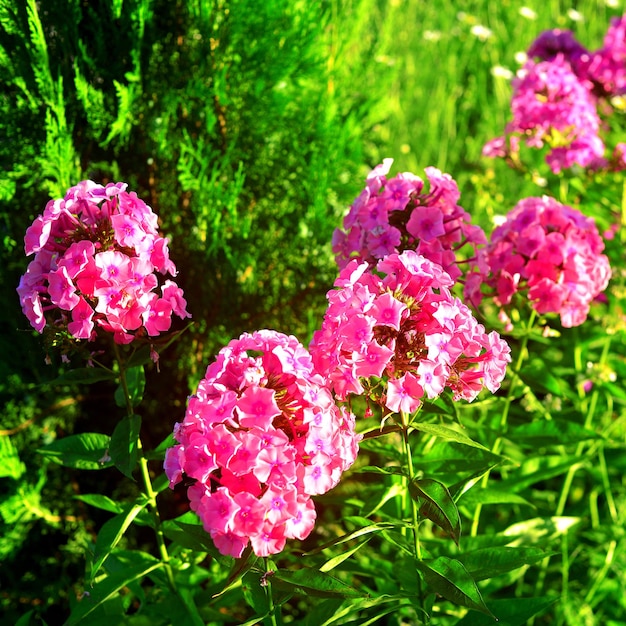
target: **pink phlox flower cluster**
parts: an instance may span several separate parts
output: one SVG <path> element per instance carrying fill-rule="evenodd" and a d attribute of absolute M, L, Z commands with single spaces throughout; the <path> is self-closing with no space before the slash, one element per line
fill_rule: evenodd
<path fill-rule="evenodd" d="M 607 164 L 604 159 L 605 145 L 599 134 L 600 122 L 596 107 L 596 100 L 587 85 L 578 78 L 562 55 L 558 55 L 550 61 L 528 61 L 513 81 L 512 120 L 506 127 L 505 136 L 491 140 L 483 147 L 483 155 L 493 157 L 505 157 L 519 150 L 519 143 L 522 139 L 529 147 L 541 149 L 546 144 L 550 149 L 545 159 L 553 172 L 557 173 L 574 165 L 597 169 Z"/>
<path fill-rule="evenodd" d="M 624 169 L 619 152 L 614 153 L 607 161 L 599 114 L 611 114 L 611 108 L 607 103 L 612 97 L 626 94 L 626 16 L 611 19 L 602 48 L 596 51 L 590 51 L 577 41 L 571 31 L 556 29 L 545 31 L 533 42 L 528 51 L 529 60 L 513 81 L 513 120 L 507 125 L 504 136 L 490 140 L 483 148 L 484 156 L 510 158 L 513 163 L 518 160 L 519 145 L 522 140 L 532 148 L 540 148 L 547 144 L 550 148 L 545 160 L 555 174 L 576 165 L 593 170 L 604 169 L 617 170 Z"/>
<path fill-rule="evenodd" d="M 328 296 L 329 305 L 321 328 L 314 333 L 310 347 L 315 366 L 330 382 L 338 398 L 345 399 L 351 394 L 364 394 L 390 411 L 411 413 L 418 409 L 424 396 L 434 400 L 446 387 L 451 389 L 455 399 L 473 400 L 484 386 L 494 393 L 499 388 L 510 358 L 510 348 L 496 332 L 486 333 L 467 307 L 448 290 L 455 282 L 441 266 L 411 250 L 398 254 L 394 253 L 379 261 L 374 272 L 367 262 L 351 261 L 344 267 Z"/>
<path fill-rule="evenodd" d="M 394 159 L 385 159 L 367 177 L 366 186 L 353 203 L 344 219 L 343 230 L 337 229 L 333 236 L 332 244 L 338 266 L 341 270 L 353 259 L 365 261 L 373 267 L 378 260 L 392 253 L 398 253 L 408 249 L 413 250 L 439 264 L 456 281 L 462 274 L 461 264 L 480 263 L 479 246 L 487 242 L 481 227 L 470 224 L 470 216 L 458 203 L 460 196 L 457 184 L 450 176 L 433 167 L 425 168 L 429 189 L 425 191 L 422 179 L 410 173 L 401 173 L 391 178 L 387 177 Z M 462 258 L 457 252 L 467 244 L 472 250 Z"/>
<path fill-rule="evenodd" d="M 494 302 L 503 309 L 511 303 L 514 296 L 519 293 L 528 298 L 533 308 L 540 314 L 558 313 L 564 328 L 583 324 L 588 314 L 591 302 L 607 287 L 611 274 L 608 258 L 602 252 L 604 244 L 592 219 L 548 196 L 524 198 L 507 214 L 505 221 L 494 230 L 486 250 L 490 271 L 482 277 L 482 283 L 493 292 Z M 478 283 L 474 292 L 470 294 L 471 301 L 478 307 L 482 297 Z"/>
<path fill-rule="evenodd" d="M 305 539 L 315 524 L 316 512 L 311 496 L 327 492 L 337 484 L 342 474 L 355 461 L 361 436 L 354 432 L 354 414 L 336 405 L 324 380 L 314 369 L 310 353 L 294 338 L 268 329 L 242 336 L 221 350 L 190 399 L 184 420 L 175 427 L 174 436 L 178 444 L 166 451 L 165 470 L 172 488 L 186 476 L 194 481 L 187 491 L 191 506 L 221 553 L 239 558 L 249 542 L 258 557 L 281 552 L 288 538 Z"/>
<path fill-rule="evenodd" d="M 77 339 L 94 340 L 98 328 L 112 334 L 118 344 L 130 343 L 137 336 L 154 337 L 170 329 L 173 314 L 183 318 L 189 317 L 182 290 L 171 279 L 159 280 L 156 274 L 176 276 L 176 268 L 170 258 L 166 239 L 159 235 L 156 215 L 135 193 L 126 191 L 127 183 L 111 183 L 105 186 L 86 180 L 69 189 L 63 199 L 51 200 L 27 230 L 24 239 L 26 256 L 35 255 L 21 279 L 17 289 L 23 311 L 33 327 L 40 333 L 48 325 L 58 330 L 64 330 Z"/>

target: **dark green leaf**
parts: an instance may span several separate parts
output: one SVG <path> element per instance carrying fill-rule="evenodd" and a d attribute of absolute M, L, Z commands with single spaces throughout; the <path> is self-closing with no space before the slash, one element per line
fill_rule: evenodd
<path fill-rule="evenodd" d="M 57 385 L 64 384 L 91 384 L 107 380 L 114 380 L 118 377 L 114 372 L 99 368 L 90 367 L 86 368 L 79 368 L 70 370 L 45 384 L 53 384 Z"/>
<path fill-rule="evenodd" d="M 535 359 L 522 368 L 518 373 L 523 382 L 531 388 L 534 392 L 538 392 L 560 396 L 562 393 L 558 379 L 552 375 L 547 366 L 541 359 Z"/>
<path fill-rule="evenodd" d="M 187 523 L 175 520 L 169 520 L 163 523 L 164 534 L 173 541 L 186 548 L 201 552 L 205 552 L 216 558 L 222 558 L 214 544 L 209 534 L 206 532 L 201 524 L 197 524 Z"/>
<path fill-rule="evenodd" d="M 122 419 L 115 428 L 111 438 L 109 453 L 114 464 L 125 476 L 132 478 L 132 473 L 135 467 L 137 460 L 139 435 L 141 424 L 141 418 L 137 415 Z"/>
<path fill-rule="evenodd" d="M 218 597 L 227 591 L 242 578 L 244 574 L 252 568 L 256 562 L 257 558 L 254 554 L 250 545 L 248 545 L 244 550 L 240 558 L 236 559 L 234 564 L 232 567 L 223 589 L 219 592 L 213 595 L 214 598 Z"/>
<path fill-rule="evenodd" d="M 482 612 L 493 617 L 491 612 L 485 604 L 474 580 L 460 561 L 441 556 L 429 562 L 416 560 L 416 565 L 430 589 L 456 604 Z"/>
<path fill-rule="evenodd" d="M 106 435 L 97 433 L 84 433 L 76 435 L 71 435 L 55 441 L 38 450 L 45 458 L 65 466 L 77 469 L 87 469 L 94 470 L 108 467 L 112 465 L 108 450 L 110 442 L 110 437 Z"/>
<path fill-rule="evenodd" d="M 476 613 L 469 613 L 458 622 L 456 626 L 525 626 L 531 618 L 542 613 L 559 599 L 556 597 L 552 598 L 540 597 L 532 597 L 528 598 L 511 598 L 500 600 L 495 600 L 490 603 L 497 621 L 494 625 L 494 618 Z"/>
<path fill-rule="evenodd" d="M 126 393 L 121 382 L 115 392 L 115 400 L 117 405 L 122 408 L 127 407 L 127 400 L 133 408 L 139 405 L 142 399 L 145 388 L 145 375 L 143 366 L 137 366 L 129 368 L 125 372 L 125 376 L 128 393 L 128 398 L 126 398 Z"/>
<path fill-rule="evenodd" d="M 323 597 L 341 597 L 346 598 L 365 597 L 365 594 L 357 590 L 336 578 L 326 573 L 315 569 L 302 567 L 304 568 L 294 571 L 278 570 L 271 576 L 271 583 L 273 587 L 288 591 L 310 596 Z"/>
<path fill-rule="evenodd" d="M 463 563 L 468 571 L 475 580 L 483 580 L 495 577 L 519 568 L 539 562 L 549 554 L 537 547 L 516 547 L 500 546 L 502 547 L 485 548 L 458 555 L 458 559 Z"/>
<path fill-rule="evenodd" d="M 449 534 L 458 546 L 461 529 L 460 517 L 456 506 L 447 488 L 441 483 L 432 479 L 413 480 L 409 485 L 410 496 L 420 504 L 420 514 L 430 520 Z"/>

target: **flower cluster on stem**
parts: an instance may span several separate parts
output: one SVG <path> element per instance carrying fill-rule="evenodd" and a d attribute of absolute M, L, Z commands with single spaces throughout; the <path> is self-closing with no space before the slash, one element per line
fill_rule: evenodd
<path fill-rule="evenodd" d="M 159 277 L 176 276 L 176 267 L 169 257 L 168 241 L 158 233 L 157 215 L 133 192 L 128 192 L 126 183 L 111 183 L 104 186 L 86 179 L 68 190 L 64 198 L 49 201 L 42 215 L 38 216 L 27 230 L 25 237 L 25 254 L 35 254 L 17 288 L 23 311 L 33 327 L 40 333 L 47 327 L 67 334 L 74 339 L 93 341 L 99 331 L 112 334 L 116 344 L 128 344 L 138 337 L 152 338 L 170 329 L 173 315 L 183 318 L 189 317 L 182 290 L 173 280 Z"/>
<path fill-rule="evenodd" d="M 509 345 L 494 331 L 486 333 L 484 327 L 476 321 L 468 307 L 449 292 L 454 282 L 441 266 L 411 250 L 399 254 L 392 254 L 379 261 L 374 271 L 367 262 L 351 261 L 341 272 L 333 290 L 328 293 L 329 305 L 321 328 L 314 333 L 310 348 L 316 368 L 326 376 L 338 398 L 345 399 L 351 394 L 364 395 L 393 413 L 412 413 L 419 408 L 424 397 L 435 399 L 446 387 L 452 390 L 454 399 L 473 400 L 484 386 L 494 393 L 502 382 L 510 355 Z"/>
<path fill-rule="evenodd" d="M 478 276 L 471 283 L 473 287 L 469 295 L 472 302 L 478 307 L 484 295 L 481 288 L 484 284 L 493 296 L 495 304 L 501 308 L 501 316 L 505 322 L 511 324 L 505 311 L 517 293 L 529 300 L 532 307 L 539 314 L 557 313 L 564 327 L 579 326 L 587 317 L 591 303 L 607 286 L 612 273 L 608 259 L 602 252 L 604 243 L 598 232 L 594 220 L 548 196 L 524 198 L 508 213 L 503 222 L 493 232 L 486 250 L 489 272 Z"/>
<path fill-rule="evenodd" d="M 311 496 L 325 493 L 337 484 L 343 472 L 350 467 L 356 458 L 360 436 L 354 431 L 355 417 L 344 408 L 336 405 L 324 380 L 314 369 L 311 354 L 294 338 L 271 330 L 260 330 L 231 341 L 208 368 L 194 395 L 190 398 L 184 421 L 176 425 L 174 434 L 177 444 L 166 452 L 165 469 L 172 488 L 185 476 L 194 481 L 187 491 L 192 510 L 196 512 L 220 553 L 239 557 L 249 542 L 257 556 L 268 556 L 282 551 L 288 538 L 305 539 L 314 527 L 316 512 Z"/>

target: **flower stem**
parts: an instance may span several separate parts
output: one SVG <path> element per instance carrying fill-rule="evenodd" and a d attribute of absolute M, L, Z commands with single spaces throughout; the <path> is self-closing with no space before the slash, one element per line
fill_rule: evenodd
<path fill-rule="evenodd" d="M 403 412 L 401 414 L 403 447 L 406 460 L 406 466 L 407 470 L 405 496 L 408 496 L 410 507 L 411 526 L 414 552 L 416 560 L 421 560 L 421 548 L 419 534 L 419 524 L 417 504 L 415 500 L 410 493 L 410 486 L 415 478 L 415 472 L 413 462 L 412 453 L 409 440 L 409 416 Z M 421 603 L 423 599 L 422 583 L 420 575 L 416 568 L 417 586 L 417 592 Z"/>
<path fill-rule="evenodd" d="M 269 626 L 278 626 L 278 622 L 276 616 L 276 607 L 273 600 L 272 587 L 270 578 L 274 573 L 271 563 L 267 557 L 264 557 L 265 573 L 261 579 L 261 583 L 264 588 L 267 601 L 268 610 Z"/>

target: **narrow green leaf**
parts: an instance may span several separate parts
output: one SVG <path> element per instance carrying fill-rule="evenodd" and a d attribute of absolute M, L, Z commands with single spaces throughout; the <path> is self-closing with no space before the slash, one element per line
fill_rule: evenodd
<path fill-rule="evenodd" d="M 416 560 L 416 565 L 428 586 L 434 591 L 454 603 L 472 609 L 482 612 L 493 617 L 493 615 L 484 602 L 474 580 L 460 561 L 441 556 L 429 562 Z"/>
<path fill-rule="evenodd" d="M 494 600 L 489 603 L 498 622 L 494 624 L 493 617 L 476 613 L 468 613 L 458 622 L 456 626 L 525 626 L 531 618 L 541 614 L 558 600 L 558 597 L 551 598 L 543 597 L 531 597 L 527 598 L 511 598 L 500 600 Z"/>
<path fill-rule="evenodd" d="M 549 371 L 546 363 L 540 359 L 535 359 L 523 367 L 518 373 L 523 382 L 530 387 L 533 391 L 561 396 L 562 393 L 558 379 Z"/>
<path fill-rule="evenodd" d="M 100 494 L 82 494 L 74 496 L 74 499 L 84 502 L 99 509 L 105 510 L 117 514 L 121 513 L 124 507 L 107 496 Z"/>
<path fill-rule="evenodd" d="M 90 368 L 79 368 L 70 370 L 45 384 L 53 384 L 57 385 L 64 384 L 91 384 L 107 380 L 113 380 L 117 378 L 117 375 L 113 372 L 100 368 L 88 367 Z"/>
<path fill-rule="evenodd" d="M 332 597 L 353 598 L 364 597 L 367 595 L 357 590 L 336 578 L 324 572 L 315 569 L 302 567 L 304 568 L 294 571 L 278 570 L 271 576 L 271 582 L 273 587 L 292 592 L 319 597 Z"/>
<path fill-rule="evenodd" d="M 144 497 L 135 503 L 127 507 L 126 510 L 106 522 L 99 531 L 94 550 L 93 559 L 91 566 L 90 580 L 93 580 L 101 567 L 111 552 L 119 542 L 123 535 L 134 519 L 147 504 L 147 499 Z"/>
<path fill-rule="evenodd" d="M 458 546 L 461 530 L 461 524 L 458 510 L 447 488 L 441 483 L 432 479 L 413 480 L 409 485 L 409 492 L 412 498 L 420 504 L 420 514 L 433 522 L 451 536 Z"/>
<path fill-rule="evenodd" d="M 525 566 L 532 565 L 550 555 L 543 550 L 535 547 L 521 547 L 501 546 L 480 549 L 458 555 L 458 559 L 462 562 L 475 581 L 492 578 Z"/>
<path fill-rule="evenodd" d="M 59 464 L 76 469 L 84 469 L 95 470 L 110 467 L 112 463 L 108 451 L 110 440 L 109 436 L 97 433 L 83 433 L 76 435 L 71 435 L 55 441 L 38 450 L 44 457 Z"/>
<path fill-rule="evenodd" d="M 145 375 L 143 365 L 138 365 L 127 369 L 125 373 L 126 377 L 126 383 L 128 390 L 128 400 L 125 396 L 125 391 L 121 383 L 115 391 L 115 400 L 117 405 L 122 408 L 127 407 L 127 399 L 134 408 L 141 402 L 145 388 Z"/>
<path fill-rule="evenodd" d="M 111 438 L 109 453 L 114 464 L 125 476 L 132 478 L 132 473 L 135 467 L 137 460 L 139 435 L 141 424 L 141 418 L 137 415 L 122 419 L 115 428 Z"/>
<path fill-rule="evenodd" d="M 101 605 L 112 597 L 125 587 L 142 578 L 163 565 L 157 558 L 137 565 L 131 566 L 113 574 L 106 576 L 90 587 L 82 599 L 74 608 L 65 626 L 73 626 L 86 623 L 85 619 Z"/>
<path fill-rule="evenodd" d="M 524 498 L 512 492 L 488 487 L 486 488 L 473 487 L 462 494 L 456 504 L 468 507 L 473 507 L 479 504 L 483 505 L 496 504 L 517 504 L 529 506 L 534 508 L 534 505 Z"/>
<path fill-rule="evenodd" d="M 347 534 L 330 540 L 310 551 L 304 553 L 304 556 L 309 556 L 318 553 L 327 548 L 338 545 L 367 534 L 381 532 L 386 529 L 397 527 L 399 524 L 388 522 L 379 522 L 372 525 L 366 518 L 348 517 L 345 521 L 351 521 L 358 520 L 358 523 L 364 521 L 368 524 Z"/>
<path fill-rule="evenodd" d="M 352 547 L 331 558 L 322 565 L 319 569 L 319 571 L 324 572 L 328 572 L 330 571 L 346 560 L 368 543 L 372 536 L 370 535 L 369 537 Z"/>
<path fill-rule="evenodd" d="M 406 472 L 402 468 L 394 466 L 383 467 L 371 466 L 363 466 L 354 471 L 353 473 L 369 473 L 385 475 L 389 475 L 406 476 Z"/>
<path fill-rule="evenodd" d="M 436 436 L 446 441 L 450 441 L 477 448 L 489 452 L 487 448 L 481 444 L 473 440 L 466 435 L 450 427 L 427 423 L 417 422 L 413 422 L 411 425 L 415 430 Z"/>

